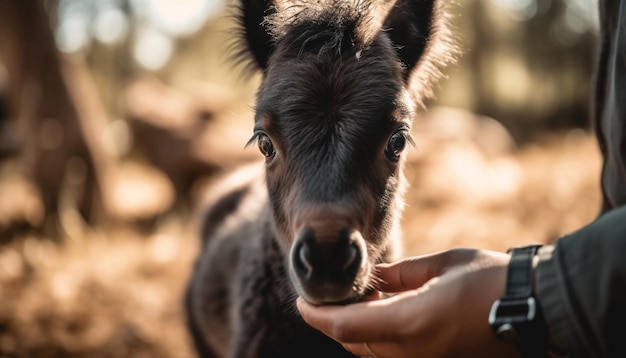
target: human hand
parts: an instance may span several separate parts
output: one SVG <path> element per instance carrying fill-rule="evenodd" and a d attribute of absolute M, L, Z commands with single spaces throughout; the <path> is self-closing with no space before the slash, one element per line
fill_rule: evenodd
<path fill-rule="evenodd" d="M 398 262 L 378 266 L 379 288 L 382 292 L 392 293 L 401 292 L 393 297 L 343 306 L 313 306 L 300 298 L 296 301 L 298 309 L 306 322 L 342 344 L 346 349 L 359 356 L 385 358 L 422 357 L 515 357 L 520 355 L 514 345 L 498 340 L 488 322 L 488 316 L 492 303 L 503 295 L 509 255 L 488 250 L 455 249 L 430 255 L 409 258 Z"/>

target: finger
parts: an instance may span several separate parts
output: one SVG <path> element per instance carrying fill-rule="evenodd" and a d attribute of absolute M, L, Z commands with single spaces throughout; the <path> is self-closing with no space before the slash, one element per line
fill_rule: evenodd
<path fill-rule="evenodd" d="M 349 352 L 358 357 L 367 357 L 367 352 L 363 344 L 364 343 L 345 343 L 347 344 L 342 344 L 345 350 L 349 351 Z"/>
<path fill-rule="evenodd" d="M 344 349 L 345 349 L 353 354 L 358 357 L 368 357 L 368 354 L 371 355 L 367 350 L 365 347 L 364 343 L 351 343 L 349 344 L 345 344 L 343 345 Z"/>
<path fill-rule="evenodd" d="M 424 256 L 413 257 L 389 264 L 382 264 L 377 266 L 377 276 L 379 280 L 378 289 L 384 292 L 398 292 L 411 290 L 420 287 L 430 280 L 434 277 L 439 276 L 442 271 L 441 264 L 441 258 L 437 254 Z"/>
<path fill-rule="evenodd" d="M 370 342 L 366 343 L 351 343 L 343 344 L 344 349 L 359 357 L 363 357 L 392 358 L 390 357 L 397 358 L 402 356 L 406 356 L 406 352 L 401 352 L 398 345 L 394 343 L 387 343 Z M 417 352 L 413 352 L 412 356 L 413 355 Z"/>
<path fill-rule="evenodd" d="M 377 265 L 377 275 L 380 280 L 378 287 L 382 292 L 398 292 L 411 290 L 420 287 L 433 278 L 439 276 L 451 266 L 454 266 L 464 262 L 468 262 L 475 254 L 475 250 L 459 249 L 455 249 L 432 254 L 407 258 L 403 260 L 389 264 L 383 264 Z"/>
<path fill-rule="evenodd" d="M 313 306 L 301 298 L 297 298 L 297 307 L 304 320 L 313 327 L 321 331 L 330 337 L 342 343 L 353 343 L 358 342 L 387 340 L 392 341 L 396 338 L 393 330 L 389 329 L 388 324 L 381 324 L 381 322 L 389 321 L 390 317 L 397 317 L 389 308 L 389 303 L 396 297 L 384 300 L 358 303 L 345 306 Z"/>

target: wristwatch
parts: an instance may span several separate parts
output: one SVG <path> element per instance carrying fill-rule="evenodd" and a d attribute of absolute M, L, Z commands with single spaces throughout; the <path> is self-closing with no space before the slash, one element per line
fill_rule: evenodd
<path fill-rule="evenodd" d="M 530 245 L 522 247 L 508 249 L 511 257 L 507 272 L 506 290 L 503 296 L 492 305 L 488 320 L 498 338 L 517 345 L 524 357 L 548 357 L 548 331 L 540 307 L 533 295 L 533 269 L 532 264 L 533 258 L 541 245 Z"/>

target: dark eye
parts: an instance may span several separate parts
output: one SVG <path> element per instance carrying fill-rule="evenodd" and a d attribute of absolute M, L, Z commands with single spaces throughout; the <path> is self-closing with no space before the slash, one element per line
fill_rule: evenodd
<path fill-rule="evenodd" d="M 273 144 L 271 140 L 267 135 L 263 134 L 259 134 L 257 140 L 259 149 L 263 155 L 267 158 L 272 158 L 275 154 L 275 149 Z"/>
<path fill-rule="evenodd" d="M 387 146 L 385 153 L 390 160 L 396 162 L 399 160 L 399 156 L 406 146 L 407 139 L 407 135 L 406 130 L 399 130 L 392 135 L 389 140 Z"/>

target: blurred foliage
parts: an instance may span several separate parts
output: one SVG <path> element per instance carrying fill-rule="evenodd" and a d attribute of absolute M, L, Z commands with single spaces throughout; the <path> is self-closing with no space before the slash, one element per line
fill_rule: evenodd
<path fill-rule="evenodd" d="M 463 54 L 456 64 L 447 70 L 448 80 L 442 82 L 437 97 L 430 104 L 465 108 L 478 113 L 496 118 L 507 126 L 518 140 L 526 140 L 539 130 L 587 126 L 589 113 L 588 100 L 594 60 L 594 47 L 597 34 L 597 0 L 494 0 L 488 1 L 468 0 L 450 6 L 456 41 Z M 244 101 L 250 102 L 258 81 L 249 81 L 241 68 L 232 65 L 232 46 L 237 40 L 237 30 L 233 24 L 234 6 L 218 0 L 199 0 L 179 2 L 171 0 L 86 0 L 58 0 L 57 39 L 64 50 L 84 54 L 92 68 L 108 109 L 115 115 L 122 115 L 122 105 L 116 96 L 120 87 L 142 73 L 151 72 L 167 84 L 190 91 L 201 82 L 211 82 L 233 91 Z"/>
<path fill-rule="evenodd" d="M 593 76 L 594 54 L 598 29 L 597 18 L 597 1 L 587 0 L 566 1 L 554 0 L 528 0 L 522 1 L 495 0 L 462 2 L 460 14 L 453 19 L 459 45 L 465 54 L 461 57 L 457 66 L 450 69 L 448 82 L 444 80 L 437 103 L 467 108 L 475 112 L 492 117 L 504 123 L 519 141 L 524 141 L 543 130 L 588 126 L 591 82 Z"/>
<path fill-rule="evenodd" d="M 234 55 L 241 46 L 236 20 L 238 7 L 235 0 L 44 0 L 57 46 L 73 63 L 73 75 L 82 89 L 74 89 L 80 117 L 94 127 L 89 149 L 100 164 L 99 179 L 107 197 L 118 197 L 122 204 L 103 203 L 108 212 L 143 212 L 138 207 L 131 210 L 121 207 L 130 202 L 123 193 L 140 191 L 136 189 L 119 189 L 123 182 L 119 162 L 130 158 L 148 162 L 166 175 L 170 181 L 154 188 L 165 198 L 147 212 L 161 212 L 194 190 L 196 179 L 236 164 L 250 131 L 254 95 L 260 81 L 260 75 L 234 59 Z M 446 78 L 439 83 L 435 97 L 427 102 L 427 107 L 443 106 L 461 108 L 476 114 L 493 118 L 506 126 L 517 144 L 526 143 L 545 131 L 572 128 L 588 128 L 590 119 L 590 91 L 592 87 L 595 43 L 598 30 L 596 0 L 469 0 L 448 5 L 455 42 L 461 51 L 458 61 L 445 70 Z M 13 153 L 10 143 L 15 142 L 5 121 L 0 121 L 1 153 Z M 6 90 L 7 72 L 0 63 L 0 95 Z M 50 136 L 45 126 L 37 125 L 43 139 Z M 53 122 L 58 119 L 40 118 L 41 123 Z M 50 203 L 44 205 L 44 211 L 50 211 Z M 245 153 L 247 161 L 255 157 Z M 134 202 L 148 202 L 139 198 Z"/>

